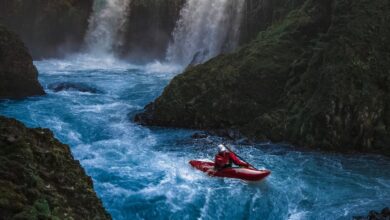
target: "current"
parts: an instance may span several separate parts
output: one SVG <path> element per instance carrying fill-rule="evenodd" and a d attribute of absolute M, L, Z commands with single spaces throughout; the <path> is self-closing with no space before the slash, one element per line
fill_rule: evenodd
<path fill-rule="evenodd" d="M 231 143 L 236 152 L 257 167 L 270 169 L 273 173 L 264 181 L 256 184 L 230 179 L 211 178 L 191 168 L 187 162 L 192 159 L 212 159 L 216 151 L 216 145 L 224 140 L 216 137 L 211 137 L 204 139 L 192 139 L 191 135 L 197 131 L 169 128 L 147 127 L 140 126 L 132 122 L 134 115 L 142 110 L 145 105 L 156 98 L 173 77 L 180 72 L 180 67 L 155 62 L 144 65 L 134 65 L 111 58 L 101 60 L 79 55 L 62 60 L 46 60 L 34 62 L 40 73 L 39 80 L 47 92 L 47 96 L 30 98 L 25 100 L 0 102 L 0 114 L 18 119 L 32 127 L 43 127 L 50 128 L 58 139 L 70 146 L 74 156 L 82 165 L 94 181 L 95 190 L 114 219 L 282 219 L 350 219 L 356 215 L 366 215 L 369 210 L 387 207 L 390 203 L 390 161 L 384 157 L 373 155 L 348 155 L 302 150 L 284 144 L 258 143 L 249 145 Z M 67 85 L 53 90 L 53 85 Z"/>

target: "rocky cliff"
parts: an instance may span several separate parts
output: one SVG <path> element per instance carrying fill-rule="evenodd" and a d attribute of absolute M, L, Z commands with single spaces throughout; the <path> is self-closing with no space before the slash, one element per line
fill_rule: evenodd
<path fill-rule="evenodd" d="M 186 0 L 134 0 L 130 2 L 128 21 L 125 30 L 125 38 L 126 40 L 121 52 L 122 55 L 130 56 L 134 60 L 145 60 L 150 61 L 150 59 L 163 59 L 168 45 L 172 38 L 172 33 L 179 17 L 181 9 Z"/>
<path fill-rule="evenodd" d="M 37 79 L 38 73 L 32 61 L 32 59 L 27 49 L 17 35 L 9 31 L 3 26 L 0 23 L 0 99 L 24 98 L 28 96 L 42 95 L 45 94 Z"/>
<path fill-rule="evenodd" d="M 80 49 L 83 42 L 85 33 L 88 27 L 88 21 L 91 11 L 92 13 L 93 0 L 38 0 L 20 1 L 0 0 L 0 22 L 13 31 L 17 33 L 26 44 L 35 59 L 58 56 L 69 51 Z"/>
<path fill-rule="evenodd" d="M 306 0 L 301 4 L 290 8 L 287 16 L 272 20 L 272 25 L 265 31 L 259 33 L 256 39 L 233 54 L 220 56 L 204 64 L 187 69 L 184 73 L 175 77 L 157 100 L 146 107 L 145 112 L 136 116 L 136 121 L 149 125 L 185 127 L 203 129 L 232 128 L 240 130 L 244 135 L 260 140 L 287 141 L 293 144 L 332 150 L 377 152 L 390 155 L 390 97 L 389 93 L 390 83 L 390 46 L 390 3 L 385 0 L 372 1 L 366 0 Z"/>
<path fill-rule="evenodd" d="M 58 0 L 50 1 L 46 0 L 16 1 L 0 0 L 0 22 L 2 22 L 9 28 L 19 34 L 28 47 L 31 51 L 34 59 L 60 56 L 68 52 L 72 52 L 83 49 L 84 38 L 85 34 L 88 29 L 88 21 L 93 9 L 93 0 Z M 116 48 L 118 54 L 124 57 L 129 57 L 135 60 L 147 60 L 160 58 L 164 58 L 166 49 L 171 38 L 171 34 L 179 17 L 180 9 L 186 0 L 131 0 L 126 24 L 123 29 L 124 43 L 120 48 Z"/>
<path fill-rule="evenodd" d="M 165 58 L 167 46 L 172 39 L 172 33 L 180 16 L 180 12 L 187 0 L 133 0 L 130 4 L 128 21 L 125 30 L 125 43 L 122 48 L 121 55 L 129 55 L 134 60 L 139 60 L 140 56 L 144 60 L 150 61 L 150 59 L 161 59 Z M 303 0 L 264 0 L 260 1 L 256 0 L 245 0 L 245 8 L 242 21 L 240 41 L 243 45 L 256 37 L 259 31 L 264 30 L 275 20 L 279 19 L 287 14 L 288 10 L 298 5 L 302 4 Z"/>
<path fill-rule="evenodd" d="M 69 52 L 74 52 L 83 49 L 84 37 L 88 29 L 88 22 L 93 9 L 94 0 L 54 0 L 50 1 L 46 0 L 16 1 L 0 0 L 0 21 L 10 29 L 18 34 L 26 44 L 35 59 L 61 56 Z M 115 52 L 124 57 L 128 57 L 135 61 L 149 61 L 153 59 L 163 59 L 169 43 L 172 39 L 172 33 L 179 18 L 181 9 L 187 0 L 131 0 L 127 20 L 122 34 L 124 41 L 119 48 L 115 48 Z M 293 7 L 302 4 L 303 0 L 245 0 L 246 2 L 242 23 L 241 38 L 241 43 L 246 43 L 256 37 L 259 31 L 264 30 L 274 21 L 285 15 Z"/>
<path fill-rule="evenodd" d="M 302 5 L 305 0 L 245 0 L 245 4 L 242 21 L 240 34 L 240 38 L 241 44 L 247 43 L 256 38 L 259 32 L 267 29 L 273 23 L 278 21 L 283 18 L 293 9 Z"/>
<path fill-rule="evenodd" d="M 1 219 L 110 219 L 110 217 L 104 209 L 101 202 L 97 197 L 94 191 L 91 178 L 85 174 L 85 172 L 78 162 L 73 157 L 68 146 L 61 143 L 54 137 L 50 130 L 44 129 L 33 129 L 27 128 L 20 122 L 0 116 L 0 213 Z"/>

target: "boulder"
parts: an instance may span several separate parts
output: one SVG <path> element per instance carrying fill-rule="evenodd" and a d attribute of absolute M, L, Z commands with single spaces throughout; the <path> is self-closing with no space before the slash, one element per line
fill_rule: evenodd
<path fill-rule="evenodd" d="M 55 92 L 66 91 L 76 91 L 88 93 L 97 93 L 101 92 L 97 89 L 88 85 L 83 83 L 66 82 L 62 82 L 60 83 L 54 83 L 49 85 L 48 88 L 53 91 Z"/>
<path fill-rule="evenodd" d="M 45 95 L 45 93 L 38 80 L 38 72 L 32 61 L 32 58 L 24 44 L 17 35 L 7 30 L 4 26 L 0 25 L 0 99 L 19 99 L 31 96 Z"/>
<path fill-rule="evenodd" d="M 69 146 L 63 144 L 58 141 L 50 130 L 38 128 L 28 128 L 18 121 L 0 116 L 0 213 L 1 219 L 111 219 L 94 191 L 92 179 L 87 175 L 78 161 L 74 159 L 70 150 Z"/>

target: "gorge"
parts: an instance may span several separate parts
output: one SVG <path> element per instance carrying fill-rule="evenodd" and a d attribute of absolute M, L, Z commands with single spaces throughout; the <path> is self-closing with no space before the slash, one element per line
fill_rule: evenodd
<path fill-rule="evenodd" d="M 126 0 L 66 0 L 44 1 L 0 1 L 0 50 L 0 156 L 0 218 L 10 219 L 14 217 L 58 218 L 117 219 L 366 219 L 370 210 L 383 211 L 379 214 L 371 211 L 370 216 L 388 216 L 386 207 L 390 206 L 389 113 L 389 73 L 390 5 L 388 1 L 348 0 Z M 273 174 L 262 183 L 250 183 L 229 179 L 211 178 L 190 168 L 188 161 L 194 159 L 213 160 L 218 143 L 228 143 L 234 151 L 256 167 L 269 169 Z M 34 92 L 24 93 L 29 86 L 35 88 Z M 214 136 L 210 134 L 225 134 L 229 137 Z"/>

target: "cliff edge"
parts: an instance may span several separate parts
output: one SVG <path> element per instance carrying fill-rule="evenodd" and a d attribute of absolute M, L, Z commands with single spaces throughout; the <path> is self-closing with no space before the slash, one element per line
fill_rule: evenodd
<path fill-rule="evenodd" d="M 135 121 L 145 125 L 170 126 L 203 129 L 237 129 L 244 135 L 258 140 L 287 141 L 293 144 L 331 150 L 373 152 L 390 155 L 390 59 L 389 55 L 390 47 L 390 3 L 385 0 L 372 1 L 366 0 L 305 0 L 303 4 L 290 10 L 287 16 L 273 22 L 267 30 L 260 33 L 256 39 L 232 54 L 219 56 L 202 65 L 192 67 L 174 78 L 160 97 L 146 107 L 144 112 L 136 116 Z"/>
<path fill-rule="evenodd" d="M 100 200 L 94 191 L 92 180 L 85 172 L 78 162 L 73 157 L 68 146 L 61 143 L 55 138 L 50 130 L 37 128 L 37 129 L 28 128 L 18 121 L 0 116 L 0 215 L 2 219 L 111 219 L 110 215 L 106 212 Z"/>

